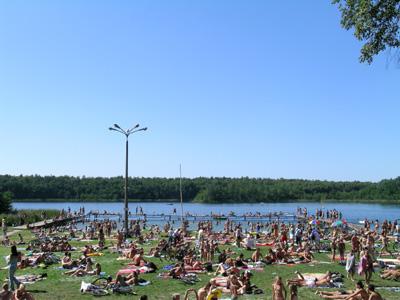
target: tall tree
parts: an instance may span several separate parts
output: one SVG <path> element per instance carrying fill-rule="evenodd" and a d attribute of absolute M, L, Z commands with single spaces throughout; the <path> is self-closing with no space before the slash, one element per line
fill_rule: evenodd
<path fill-rule="evenodd" d="M 0 213 L 7 213 L 11 211 L 12 207 L 12 197 L 13 199 L 12 193 L 7 191 L 7 192 L 0 193 Z"/>
<path fill-rule="evenodd" d="M 395 49 L 397 55 L 399 54 L 400 42 L 400 0 L 332 0 L 332 3 L 338 5 L 341 15 L 341 25 L 347 30 L 353 29 L 355 37 L 364 43 L 361 49 L 360 60 L 362 62 L 372 63 L 374 56 L 387 49 Z"/>

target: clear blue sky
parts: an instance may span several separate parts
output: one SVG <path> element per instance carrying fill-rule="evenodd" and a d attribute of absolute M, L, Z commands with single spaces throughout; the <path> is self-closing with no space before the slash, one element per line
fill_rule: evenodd
<path fill-rule="evenodd" d="M 360 45 L 351 34 L 341 28 L 338 10 L 329 1 L 101 1 L 0 1 L 0 174 L 19 174 L 109 176 L 123 175 L 124 166 L 124 138 L 106 130 L 114 122 L 128 128 L 137 122 L 149 127 L 149 131 L 130 137 L 130 175 L 178 177 L 179 163 L 183 163 L 183 176 L 217 176 L 325 179 L 334 180 L 376 180 L 400 176 L 400 96 L 399 87 L 400 69 L 387 63 L 388 55 L 383 53 L 371 66 L 358 63 Z"/>

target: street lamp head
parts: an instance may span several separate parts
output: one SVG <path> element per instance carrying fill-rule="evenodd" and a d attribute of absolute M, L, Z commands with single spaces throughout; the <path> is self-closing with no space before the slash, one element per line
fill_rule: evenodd
<path fill-rule="evenodd" d="M 110 127 L 109 126 L 109 130 L 116 130 L 114 128 Z"/>
<path fill-rule="evenodd" d="M 143 130 L 144 131 L 145 131 L 149 128 L 145 127 L 141 129 Z"/>
<path fill-rule="evenodd" d="M 135 129 L 139 127 L 141 125 L 137 124 L 136 125 L 132 127 L 132 128 L 127 131 L 129 133 L 131 133 L 135 131 Z"/>
<path fill-rule="evenodd" d="M 114 128 L 115 127 L 119 129 L 121 129 L 121 128 L 118 124 L 114 124 Z"/>

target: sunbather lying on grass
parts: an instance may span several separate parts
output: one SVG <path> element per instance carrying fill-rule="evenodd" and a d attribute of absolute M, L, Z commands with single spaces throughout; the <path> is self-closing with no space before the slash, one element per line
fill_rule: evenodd
<path fill-rule="evenodd" d="M 356 289 L 353 291 L 348 291 L 340 292 L 342 291 L 329 292 L 325 292 L 321 291 L 316 293 L 325 299 L 336 299 L 357 300 L 368 300 L 369 296 L 367 292 L 364 288 L 363 283 L 359 280 L 356 284 Z"/>
<path fill-rule="evenodd" d="M 324 276 L 318 278 L 316 277 L 311 277 L 306 279 L 300 272 L 296 271 L 295 273 L 297 274 L 298 278 L 296 279 L 292 279 L 287 281 L 288 284 L 292 284 L 300 286 L 306 286 L 312 288 L 319 286 L 323 286 L 328 284 L 332 278 L 332 274 L 329 270 Z"/>

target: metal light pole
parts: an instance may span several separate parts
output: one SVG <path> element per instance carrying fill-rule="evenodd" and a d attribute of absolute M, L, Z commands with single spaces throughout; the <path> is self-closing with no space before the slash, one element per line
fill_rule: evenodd
<path fill-rule="evenodd" d="M 181 210 L 181 223 L 183 227 L 183 220 L 184 216 L 183 209 L 183 201 L 182 184 L 182 178 L 181 163 L 179 167 L 180 171 L 180 194 Z"/>
<path fill-rule="evenodd" d="M 148 127 L 140 128 L 139 129 L 139 124 L 136 125 L 132 128 L 128 130 L 123 130 L 118 124 L 114 124 L 114 127 L 109 127 L 109 130 L 116 131 L 121 133 L 125 135 L 126 139 L 126 143 L 125 168 L 125 173 L 124 202 L 124 222 L 125 238 L 128 237 L 129 228 L 128 223 L 128 215 L 129 211 L 128 204 L 128 138 L 130 134 L 141 131 L 146 131 Z"/>

